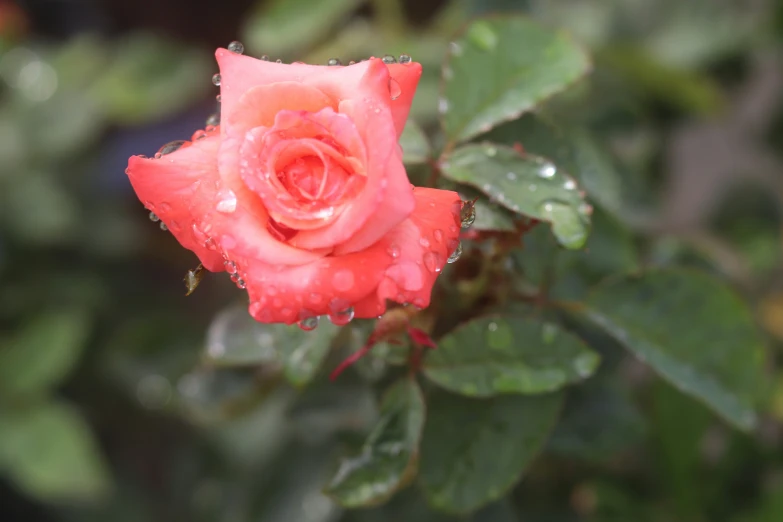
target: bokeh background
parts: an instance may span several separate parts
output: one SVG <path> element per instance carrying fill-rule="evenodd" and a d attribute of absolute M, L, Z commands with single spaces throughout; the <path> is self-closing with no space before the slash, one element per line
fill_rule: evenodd
<path fill-rule="evenodd" d="M 783 3 L 772 0 L 151 0 L 104 2 L 95 0 L 0 0 L 0 518 L 5 521 L 246 521 L 285 522 L 458 520 L 428 512 L 415 490 L 405 492 L 383 509 L 344 512 L 319 493 L 336 458 L 365 434 L 377 414 L 371 383 L 382 375 L 384 360 L 370 358 L 339 382 L 300 392 L 279 384 L 263 365 L 249 370 L 216 371 L 199 363 L 215 346 L 268 343 L 262 332 L 249 326 L 236 288 L 227 277 L 209 276 L 192 296 L 185 298 L 182 277 L 198 260 L 149 219 L 123 173 L 130 154 L 153 155 L 164 142 L 188 138 L 216 110 L 213 49 L 241 39 L 248 54 L 312 63 L 408 53 L 426 68 L 411 116 L 427 131 L 436 128 L 440 65 L 451 37 L 473 16 L 494 11 L 521 11 L 549 26 L 567 30 L 593 53 L 594 69 L 590 79 L 568 92 L 558 111 L 588 128 L 608 156 L 600 168 L 612 169 L 622 178 L 623 208 L 611 217 L 596 210 L 592 264 L 578 274 L 584 280 L 652 261 L 683 260 L 721 273 L 748 299 L 776 351 L 783 339 L 783 278 L 781 216 L 783 197 Z M 619 361 L 624 394 L 584 404 L 570 419 L 572 434 L 563 434 L 515 491 L 512 509 L 478 514 L 474 520 L 555 522 L 575 520 L 780 522 L 783 518 L 783 376 L 772 367 L 761 427 L 753 434 L 739 434 L 714 419 L 703 407 L 663 386 L 636 364 Z M 564 294 L 578 292 L 582 283 L 564 266 Z"/>

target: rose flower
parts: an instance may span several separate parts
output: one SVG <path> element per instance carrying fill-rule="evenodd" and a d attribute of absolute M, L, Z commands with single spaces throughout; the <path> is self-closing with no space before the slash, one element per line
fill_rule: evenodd
<path fill-rule="evenodd" d="M 374 318 L 384 313 L 387 299 L 426 308 L 437 275 L 458 246 L 461 202 L 456 192 L 411 186 L 402 162 L 402 151 L 398 141 L 406 121 L 422 69 L 414 62 L 388 64 L 376 57 L 350 66 L 318 66 L 275 63 L 249 57 L 221 48 L 216 53 L 220 73 L 214 79 L 220 86 L 221 114 L 219 126 L 196 132 L 191 142 L 177 142 L 163 148 L 155 159 L 133 156 L 126 171 L 140 200 L 168 229 L 184 247 L 193 251 L 208 271 L 227 271 L 240 288 L 248 289 L 250 314 L 260 322 L 298 323 L 312 329 L 322 314 L 338 324 L 345 324 L 353 318 Z"/>

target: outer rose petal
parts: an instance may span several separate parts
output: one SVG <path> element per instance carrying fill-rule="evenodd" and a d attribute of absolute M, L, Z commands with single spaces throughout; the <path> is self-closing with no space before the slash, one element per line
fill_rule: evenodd
<path fill-rule="evenodd" d="M 246 282 L 251 301 L 249 311 L 257 321 L 293 323 L 307 316 L 334 313 L 350 306 L 354 307 L 355 318 L 375 318 L 386 310 L 386 299 L 423 307 L 429 304 L 432 287 L 447 259 L 458 243 L 460 198 L 455 192 L 417 187 L 414 192 L 417 207 L 411 216 L 366 250 L 345 255 L 324 257 L 309 264 L 293 267 L 282 267 L 251 260 L 240 274 Z"/>
<path fill-rule="evenodd" d="M 232 114 L 240 97 L 253 87 L 283 82 L 295 82 L 318 88 L 336 103 L 342 100 L 353 99 L 362 99 L 366 96 L 370 96 L 390 105 L 389 73 L 385 64 L 380 60 L 375 58 L 346 67 L 322 66 L 299 64 L 279 64 L 229 52 L 225 49 L 217 49 L 216 54 L 221 76 L 221 102 L 223 115 Z"/>
<path fill-rule="evenodd" d="M 392 79 L 400 89 L 398 97 L 391 102 L 392 114 L 398 137 L 402 134 L 414 97 L 418 83 L 422 73 L 422 66 L 418 63 L 410 62 L 406 64 L 389 64 L 388 68 Z M 390 90 L 396 92 L 393 85 Z"/>
<path fill-rule="evenodd" d="M 205 246 L 206 235 L 201 231 L 205 216 L 213 210 L 220 180 L 217 168 L 217 155 L 220 144 L 219 136 L 215 135 L 197 141 L 172 153 L 157 159 L 150 159 L 137 156 L 131 157 L 126 172 L 135 191 L 140 199 L 148 209 L 155 213 L 184 247 L 193 251 L 209 271 L 223 271 L 223 260 L 221 255 Z"/>

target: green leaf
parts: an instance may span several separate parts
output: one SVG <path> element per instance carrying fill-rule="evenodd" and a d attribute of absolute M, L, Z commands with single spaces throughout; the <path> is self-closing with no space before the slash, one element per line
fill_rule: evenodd
<path fill-rule="evenodd" d="M 736 295 L 719 280 L 701 272 L 682 270 L 654 270 L 638 276 L 628 276 L 607 281 L 593 290 L 586 303 L 586 315 L 682 392 L 699 399 L 729 422 L 742 429 L 750 430 L 757 422 L 754 406 L 758 391 L 758 385 L 763 379 L 764 346 L 748 308 Z"/>
<path fill-rule="evenodd" d="M 564 35 L 543 27 L 526 18 L 506 16 L 502 18 L 488 18 L 475 20 L 463 35 L 451 44 L 448 58 L 443 70 L 443 97 L 440 103 L 443 128 L 450 142 L 464 141 L 489 130 L 499 123 L 515 119 L 576 80 L 587 72 L 590 67 L 588 57 L 581 48 Z"/>
<path fill-rule="evenodd" d="M 449 333 L 438 342 L 438 349 L 428 353 L 423 366 L 425 375 L 440 386 L 455 393 L 476 397 L 486 397 L 509 393 L 535 394 L 550 392 L 586 378 L 593 374 L 599 363 L 599 356 L 588 348 L 577 338 L 553 324 L 541 322 L 535 319 L 499 316 L 478 318 L 466 323 Z"/>
<path fill-rule="evenodd" d="M 208 334 L 206 356 L 209 362 L 222 366 L 235 366 L 269 364 L 280 364 L 287 379 L 296 386 L 304 386 L 314 377 L 330 348 L 333 339 L 339 330 L 337 326 L 325 321 L 312 331 L 305 331 L 295 325 L 257 323 L 248 313 L 246 307 L 240 306 L 230 308 L 219 314 L 210 327 Z"/>
<path fill-rule="evenodd" d="M 623 200 L 621 177 L 607 153 L 600 148 L 585 130 L 574 127 L 565 127 L 555 122 L 546 121 L 539 115 L 527 114 L 520 118 L 494 129 L 483 137 L 489 141 L 508 145 L 521 144 L 526 153 L 542 156 L 550 159 L 559 167 L 575 177 L 587 193 L 588 198 L 615 214 L 622 210 Z"/>
<path fill-rule="evenodd" d="M 275 55 L 288 53 L 306 48 L 326 37 L 338 23 L 346 19 L 350 13 L 361 4 L 364 0 L 331 0 L 327 2 L 313 2 L 309 0 L 276 0 L 259 4 L 263 7 L 252 14 L 243 30 L 243 37 L 249 49 L 255 52 Z"/>
<path fill-rule="evenodd" d="M 31 495 L 45 501 L 75 500 L 79 501 L 96 500 L 105 496 L 111 490 L 110 478 L 100 452 L 90 432 L 89 428 L 78 414 L 65 404 L 54 402 L 19 411 L 0 411 L 0 469 L 10 476 L 16 485 Z"/>
<path fill-rule="evenodd" d="M 0 389 L 12 395 L 21 395 L 38 393 L 59 384 L 69 373 L 80 357 L 89 331 L 89 322 L 87 316 L 80 310 L 47 313 L 39 316 L 16 332 L 11 338 L 0 341 Z"/>
<path fill-rule="evenodd" d="M 374 505 L 387 500 L 394 492 L 408 484 L 412 480 L 416 470 L 420 440 L 425 418 L 425 406 L 424 399 L 416 382 L 411 379 L 403 379 L 394 385 L 387 391 L 381 404 L 380 419 L 362 447 L 361 453 L 355 457 L 344 460 L 325 491 L 345 507 L 352 507 Z"/>
<path fill-rule="evenodd" d="M 544 158 L 520 153 L 508 147 L 485 143 L 468 145 L 455 150 L 441 164 L 443 175 L 450 180 L 470 185 L 478 189 L 502 206 L 516 213 L 551 223 L 553 232 L 561 244 L 572 249 L 581 248 L 587 240 L 591 207 L 585 203 L 574 179 L 561 171 L 551 162 Z"/>
<path fill-rule="evenodd" d="M 616 383 L 597 377 L 582 385 L 571 389 L 561 418 L 548 445 L 549 450 L 570 458 L 576 458 L 595 463 L 605 463 L 621 452 L 641 442 L 646 432 L 645 419 L 632 402 L 627 392 Z"/>
<path fill-rule="evenodd" d="M 433 396 L 429 404 L 429 414 L 422 441 L 420 472 L 420 481 L 430 504 L 440 510 L 459 513 L 471 512 L 504 496 L 519 479 L 543 446 L 548 435 L 555 423 L 562 404 L 562 393 L 557 393 L 534 397 L 511 395 L 486 400 L 470 399 L 444 393 Z"/>
<path fill-rule="evenodd" d="M 402 133 L 399 141 L 403 151 L 403 160 L 405 164 L 420 164 L 425 163 L 431 158 L 431 149 L 427 137 L 419 126 L 413 120 L 409 119 L 406 124 Z"/>

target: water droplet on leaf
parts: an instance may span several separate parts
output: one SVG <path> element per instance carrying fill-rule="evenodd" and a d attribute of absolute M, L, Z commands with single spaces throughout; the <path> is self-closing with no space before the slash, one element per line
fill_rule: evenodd
<path fill-rule="evenodd" d="M 538 171 L 538 176 L 545 179 L 550 179 L 554 177 L 556 173 L 556 168 L 553 164 L 549 163 L 545 163 Z"/>

